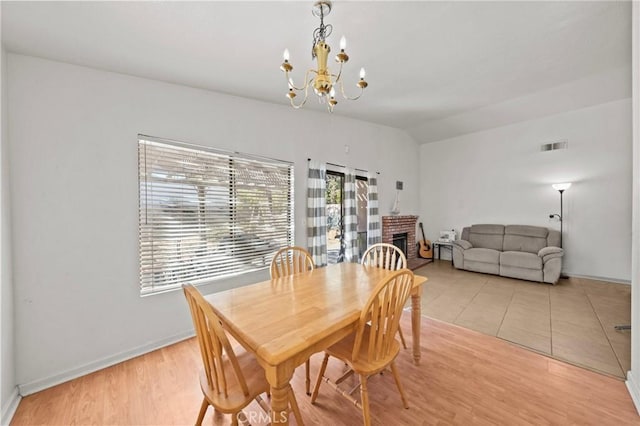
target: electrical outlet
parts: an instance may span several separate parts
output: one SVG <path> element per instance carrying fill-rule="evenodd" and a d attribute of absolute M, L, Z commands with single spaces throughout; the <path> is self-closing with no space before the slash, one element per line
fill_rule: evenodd
<path fill-rule="evenodd" d="M 396 181 L 396 190 L 403 190 L 403 182 L 401 181 Z"/>

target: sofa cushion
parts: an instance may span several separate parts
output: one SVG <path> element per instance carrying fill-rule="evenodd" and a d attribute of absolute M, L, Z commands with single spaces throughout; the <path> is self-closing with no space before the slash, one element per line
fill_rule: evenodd
<path fill-rule="evenodd" d="M 504 233 L 508 234 L 525 236 L 543 238 L 547 238 L 548 232 L 549 232 L 548 228 L 536 226 L 522 225 L 506 225 Z"/>
<path fill-rule="evenodd" d="M 463 268 L 467 270 L 478 272 L 494 274 L 499 274 L 500 270 L 499 260 L 500 256 L 500 252 L 496 250 L 485 248 L 470 248 L 464 251 L 464 257 Z"/>
<path fill-rule="evenodd" d="M 535 254 L 525 252 L 513 251 L 506 251 L 501 253 L 500 254 L 500 263 L 501 267 L 512 267 L 529 269 L 542 270 L 542 258 Z"/>
<path fill-rule="evenodd" d="M 504 225 L 478 224 L 480 225 L 472 225 L 469 234 L 469 241 L 473 246 L 475 248 L 486 248 L 501 251 L 503 247 Z"/>
<path fill-rule="evenodd" d="M 474 248 L 476 247 L 465 250 L 464 254 L 465 262 L 468 261 L 476 262 L 489 263 L 498 265 L 500 257 L 500 252 L 492 249 L 484 248 Z"/>
<path fill-rule="evenodd" d="M 497 263 L 488 263 L 484 262 L 468 261 L 466 258 L 464 261 L 464 269 L 470 271 L 491 274 L 497 275 L 500 274 L 500 265 Z"/>
<path fill-rule="evenodd" d="M 556 230 L 550 229 L 549 228 L 549 233 L 547 237 L 547 246 L 561 247 L 560 246 L 560 232 Z"/>
<path fill-rule="evenodd" d="M 547 228 L 534 226 L 516 225 L 507 225 L 505 228 L 505 233 L 503 247 L 503 251 L 518 251 L 536 254 L 543 248 L 547 246 L 547 237 L 549 232 Z"/>
<path fill-rule="evenodd" d="M 529 269 L 510 266 L 500 265 L 500 270 L 499 274 L 502 276 L 533 281 L 543 282 L 543 270 Z"/>

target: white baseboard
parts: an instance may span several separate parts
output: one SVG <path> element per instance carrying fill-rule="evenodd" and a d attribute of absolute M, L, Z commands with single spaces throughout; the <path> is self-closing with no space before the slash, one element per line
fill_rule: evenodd
<path fill-rule="evenodd" d="M 571 278 L 571 277 L 589 279 L 593 280 L 611 282 L 620 284 L 624 284 L 631 285 L 631 281 L 630 280 L 626 280 L 613 278 L 594 276 L 576 274 L 562 271 L 562 275 L 566 275 Z"/>
<path fill-rule="evenodd" d="M 632 371 L 627 371 L 627 379 L 625 383 L 633 401 L 637 411 L 640 416 L 640 383 L 635 376 Z"/>
<path fill-rule="evenodd" d="M 36 380 L 26 383 L 17 385 L 20 395 L 25 396 L 91 373 L 144 354 L 181 341 L 194 336 L 194 331 L 190 330 L 153 342 L 91 362 L 46 378 Z"/>
<path fill-rule="evenodd" d="M 1 415 L 0 425 L 4 426 L 10 424 L 19 404 L 21 397 L 18 391 L 18 387 L 15 387 L 13 391 L 7 400 L 3 405 Z"/>

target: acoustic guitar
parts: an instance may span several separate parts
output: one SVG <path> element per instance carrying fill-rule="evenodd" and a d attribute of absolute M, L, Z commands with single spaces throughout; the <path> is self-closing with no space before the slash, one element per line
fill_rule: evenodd
<path fill-rule="evenodd" d="M 419 257 L 426 259 L 433 259 L 433 249 L 432 245 L 430 241 L 426 239 L 421 221 L 419 224 L 423 239 L 419 243 L 418 253 Z"/>

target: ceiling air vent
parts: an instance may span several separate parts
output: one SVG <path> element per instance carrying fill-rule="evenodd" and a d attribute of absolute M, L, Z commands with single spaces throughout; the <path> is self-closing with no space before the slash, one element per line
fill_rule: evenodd
<path fill-rule="evenodd" d="M 562 141 L 549 143 L 541 145 L 541 151 L 550 151 L 563 149 L 567 149 L 568 147 L 568 143 L 567 139 Z"/>

